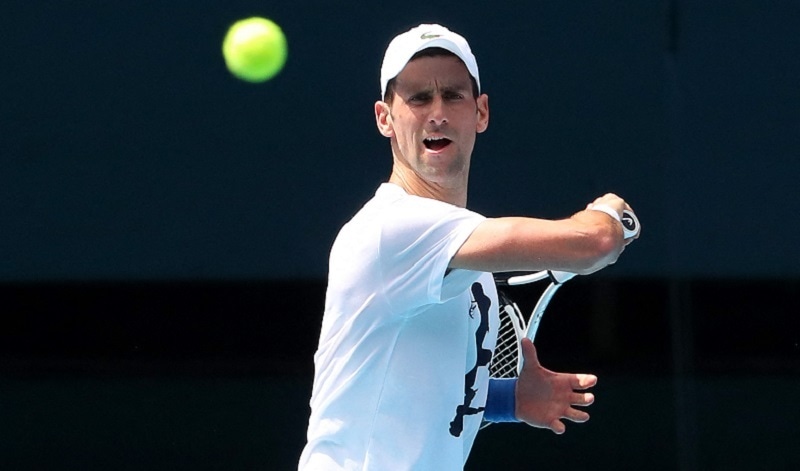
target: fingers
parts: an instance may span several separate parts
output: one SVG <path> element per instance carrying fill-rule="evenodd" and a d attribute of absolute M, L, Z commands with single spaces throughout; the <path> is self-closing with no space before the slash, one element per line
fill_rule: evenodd
<path fill-rule="evenodd" d="M 619 196 L 613 193 L 607 193 L 604 195 L 597 198 L 586 206 L 586 210 L 591 209 L 595 206 L 599 208 L 603 206 L 607 206 L 612 209 L 617 213 L 617 220 L 622 216 L 624 211 L 634 212 L 629 203 Z M 638 238 L 638 234 L 635 236 L 628 239 Z M 626 244 L 631 242 L 628 240 Z"/>
<path fill-rule="evenodd" d="M 593 387 L 597 384 L 598 379 L 595 375 L 587 374 L 575 374 L 572 379 L 571 385 L 573 389 L 577 390 L 581 390 L 586 389 Z"/>
<path fill-rule="evenodd" d="M 525 362 L 517 384 L 517 406 L 522 408 L 519 416 L 525 422 L 536 427 L 546 428 L 560 435 L 566 432 L 565 420 L 581 424 L 589 420 L 589 414 L 579 408 L 591 405 L 595 400 L 594 393 L 584 391 L 596 385 L 598 380 L 597 376 L 590 374 L 557 373 L 546 369 L 539 363 L 536 348 L 530 340 L 526 338 L 521 341 L 522 354 Z"/>
<path fill-rule="evenodd" d="M 588 421 L 590 417 L 588 413 L 584 411 L 578 409 L 571 408 L 567 412 L 563 418 L 571 421 L 577 423 L 584 423 Z"/>
<path fill-rule="evenodd" d="M 590 405 L 594 402 L 595 396 L 591 393 L 573 393 L 570 403 L 571 405 L 580 406 L 586 406 Z"/>
<path fill-rule="evenodd" d="M 559 435 L 563 434 L 566 430 L 564 423 L 557 419 L 552 422 L 551 423 L 548 428 L 556 434 Z"/>
<path fill-rule="evenodd" d="M 540 366 L 536 349 L 531 340 L 527 338 L 522 338 L 521 345 L 524 363 L 523 364 L 523 368 L 530 366 Z"/>
<path fill-rule="evenodd" d="M 603 204 L 612 206 L 616 210 L 621 213 L 623 209 L 630 209 L 630 208 L 624 199 L 613 193 L 607 193 L 600 197 L 596 198 L 593 202 L 588 205 L 590 207 L 593 205 L 603 205 Z"/>
<path fill-rule="evenodd" d="M 554 419 L 547 427 L 553 432 L 558 435 L 565 433 L 566 427 L 562 419 L 568 420 L 575 423 L 585 423 L 590 419 L 590 415 L 586 412 L 575 408 L 569 408 L 560 419 Z"/>
<path fill-rule="evenodd" d="M 590 419 L 590 415 L 586 412 L 575 408 L 569 408 L 560 419 L 555 419 L 549 424 L 548 428 L 553 432 L 558 435 L 565 433 L 566 427 L 561 419 L 565 419 L 575 423 L 585 423 Z"/>

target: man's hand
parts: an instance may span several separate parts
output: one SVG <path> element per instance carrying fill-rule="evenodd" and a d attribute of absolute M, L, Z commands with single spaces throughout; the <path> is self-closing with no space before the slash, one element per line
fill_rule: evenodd
<path fill-rule="evenodd" d="M 594 395 L 590 393 L 578 392 L 597 385 L 597 377 L 593 375 L 558 373 L 545 369 L 539 362 L 535 347 L 529 339 L 525 338 L 522 342 L 524 364 L 516 386 L 516 408 L 515 413 L 518 419 L 534 427 L 551 429 L 556 434 L 563 434 L 566 428 L 561 419 L 565 419 L 578 423 L 586 422 L 589 418 L 589 414 L 572 406 L 588 406 L 594 402 Z"/>
<path fill-rule="evenodd" d="M 596 205 L 606 206 L 614 210 L 617 214 L 617 219 L 622 216 L 623 210 L 633 211 L 627 202 L 615 194 L 611 193 L 607 193 L 604 195 L 597 198 L 591 203 L 587 205 L 587 210 Z"/>

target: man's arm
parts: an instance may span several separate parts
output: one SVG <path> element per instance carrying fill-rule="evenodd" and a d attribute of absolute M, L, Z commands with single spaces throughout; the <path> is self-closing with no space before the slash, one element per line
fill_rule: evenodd
<path fill-rule="evenodd" d="M 488 272 L 511 271 L 535 271 L 548 269 L 584 274 L 589 274 L 615 262 L 626 246 L 633 239 L 624 240 L 622 227 L 619 221 L 605 212 L 586 209 L 566 219 L 556 220 L 516 217 L 488 219 L 477 227 L 451 260 L 450 267 Z M 618 214 L 630 207 L 620 198 L 611 193 L 597 199 L 591 205 L 602 205 L 613 208 Z"/>

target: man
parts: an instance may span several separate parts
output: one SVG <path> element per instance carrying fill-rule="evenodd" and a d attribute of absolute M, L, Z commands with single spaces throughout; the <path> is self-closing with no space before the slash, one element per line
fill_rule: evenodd
<path fill-rule="evenodd" d="M 568 219 L 556 221 L 528 218 L 487 218 L 466 209 L 470 161 L 477 133 L 487 130 L 489 118 L 488 95 L 481 94 L 478 66 L 464 37 L 437 25 L 422 25 L 396 37 L 387 48 L 381 70 L 382 99 L 374 107 L 378 131 L 390 141 L 394 165 L 388 182 L 381 185 L 372 199 L 342 228 L 331 250 L 327 296 L 318 350 L 315 356 L 315 374 L 307 443 L 300 459 L 300 470 L 462 470 L 482 421 L 518 421 L 564 433 L 564 418 L 578 423 L 588 420 L 588 413 L 574 407 L 591 405 L 594 395 L 580 391 L 595 385 L 595 376 L 554 373 L 540 366 L 532 342 L 523 342 L 525 366 L 518 380 L 489 380 L 488 367 L 495 344 L 498 322 L 498 302 L 492 272 L 551 269 L 587 274 L 614 263 L 626 245 L 618 215 L 629 206 L 616 195 L 605 195 Z"/>

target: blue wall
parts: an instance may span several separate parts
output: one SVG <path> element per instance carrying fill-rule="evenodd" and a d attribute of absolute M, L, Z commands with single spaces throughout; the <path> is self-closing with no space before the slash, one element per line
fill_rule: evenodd
<path fill-rule="evenodd" d="M 776 277 L 796 278 L 800 273 L 798 193 L 793 182 L 800 171 L 800 43 L 795 39 L 800 3 L 792 1 L 555 2 L 504 3 L 460 2 L 458 7 L 418 2 L 368 7 L 330 1 L 153 2 L 121 5 L 102 2 L 15 2 L 0 17 L 3 104 L 0 126 L 2 220 L 0 280 L 221 279 L 320 278 L 326 274 L 328 248 L 338 228 L 389 174 L 389 145 L 376 133 L 371 109 L 378 96 L 378 71 L 384 46 L 393 35 L 421 21 L 441 21 L 468 37 L 478 58 L 492 110 L 490 130 L 478 138 L 469 205 L 490 216 L 516 214 L 562 218 L 603 192 L 617 191 L 630 201 L 643 221 L 645 234 L 608 275 Z M 270 83 L 254 85 L 237 81 L 225 70 L 220 51 L 222 37 L 232 21 L 255 14 L 271 17 L 284 27 L 291 49 L 285 71 Z"/>
<path fill-rule="evenodd" d="M 378 96 L 378 72 L 384 47 L 393 35 L 423 21 L 441 21 L 468 37 L 477 55 L 492 111 L 489 130 L 477 139 L 469 205 L 487 215 L 567 216 L 601 193 L 614 190 L 629 199 L 644 223 L 644 234 L 615 266 L 569 283 L 551 305 L 536 342 L 544 365 L 558 371 L 590 371 L 601 377 L 590 424 L 572 427 L 564 438 L 519 426 L 491 427 L 480 435 L 467 469 L 547 467 L 556 462 L 568 469 L 797 469 L 798 408 L 790 400 L 800 395 L 800 324 L 796 299 L 800 270 L 797 176 L 800 172 L 800 3 L 795 0 L 724 1 L 718 0 L 477 2 L 376 2 L 371 6 L 326 0 L 121 2 L 9 1 L 0 15 L 0 88 L 0 463 L 11 469 L 219 469 L 292 469 L 303 444 L 312 365 L 323 303 L 328 249 L 339 227 L 390 173 L 389 146 L 375 130 L 371 107 Z M 284 72 L 268 84 L 252 85 L 235 80 L 224 68 L 220 43 L 231 22 L 255 14 L 274 18 L 289 36 L 290 56 Z M 527 286 L 512 294 L 530 310 L 539 293 Z"/>

